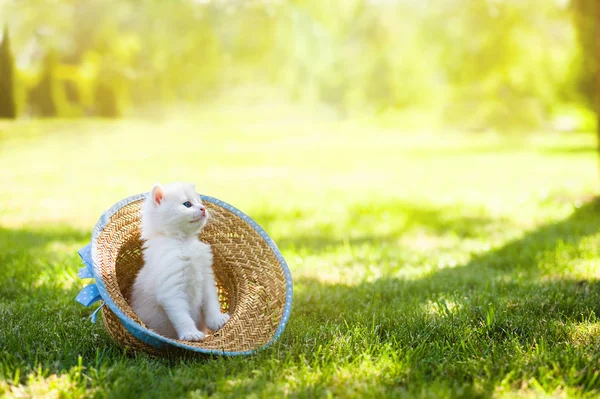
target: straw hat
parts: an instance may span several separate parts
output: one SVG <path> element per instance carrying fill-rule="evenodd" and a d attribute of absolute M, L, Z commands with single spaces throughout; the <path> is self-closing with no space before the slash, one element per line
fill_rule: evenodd
<path fill-rule="evenodd" d="M 250 354 L 273 343 L 282 334 L 289 317 L 292 300 L 292 280 L 287 264 L 272 239 L 249 217 L 230 205 L 212 197 L 200 196 L 212 216 L 200 235 L 202 241 L 212 246 L 214 261 L 213 265 L 222 309 L 230 314 L 231 318 L 221 329 L 209 335 L 201 342 L 182 341 L 164 337 L 147 328 L 135 314 L 129 304 L 132 284 L 143 263 L 140 234 L 140 210 L 147 193 L 124 199 L 113 206 L 101 216 L 93 231 L 91 244 L 78 251 L 87 267 L 81 269 L 79 275 L 83 278 L 94 278 L 96 282 L 85 287 L 77 297 L 77 301 L 87 306 L 99 300 L 103 300 L 102 313 L 105 327 L 113 339 L 122 346 L 155 354 L 162 354 L 172 350 L 187 350 L 206 354 L 239 355 Z"/>

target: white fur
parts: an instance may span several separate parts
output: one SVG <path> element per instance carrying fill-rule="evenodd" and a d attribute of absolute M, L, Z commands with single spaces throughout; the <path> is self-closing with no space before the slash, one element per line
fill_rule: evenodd
<path fill-rule="evenodd" d="M 136 314 L 147 326 L 163 336 L 184 340 L 196 341 L 205 339 L 203 330 L 205 326 L 212 330 L 219 330 L 229 319 L 229 315 L 221 313 L 212 266 L 212 251 L 210 246 L 200 241 L 198 236 L 209 216 L 193 186 L 179 183 L 163 186 L 156 184 L 150 195 L 145 201 L 142 208 L 142 238 L 145 242 L 143 253 L 145 263 L 137 276 L 133 286 L 131 305 Z M 188 200 L 192 205 L 189 209 L 183 205 Z"/>

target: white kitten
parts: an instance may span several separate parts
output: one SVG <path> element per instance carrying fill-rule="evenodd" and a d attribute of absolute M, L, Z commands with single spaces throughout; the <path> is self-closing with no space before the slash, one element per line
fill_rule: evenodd
<path fill-rule="evenodd" d="M 205 339 L 205 335 L 202 331 L 205 326 L 212 330 L 219 330 L 229 319 L 229 315 L 221 313 L 212 266 L 212 248 L 199 240 L 199 234 L 208 219 L 208 213 L 193 185 L 176 183 L 163 186 L 156 184 L 143 204 L 141 225 L 142 237 L 145 242 L 143 253 L 145 263 L 137 276 L 133 286 L 131 305 L 136 314 L 147 326 L 163 336 L 184 340 L 196 341 Z"/>

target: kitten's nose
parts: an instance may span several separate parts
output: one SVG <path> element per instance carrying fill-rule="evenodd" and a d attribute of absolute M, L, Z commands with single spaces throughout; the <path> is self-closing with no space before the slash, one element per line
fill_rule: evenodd
<path fill-rule="evenodd" d="M 206 214 L 206 208 L 203 206 L 201 206 L 200 209 L 203 216 L 207 215 Z"/>

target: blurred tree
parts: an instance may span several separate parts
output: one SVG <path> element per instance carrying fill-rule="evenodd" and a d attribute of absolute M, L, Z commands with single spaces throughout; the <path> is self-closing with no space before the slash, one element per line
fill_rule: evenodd
<path fill-rule="evenodd" d="M 597 39 L 597 16 L 600 11 L 599 1 L 595 0 L 572 0 L 571 5 L 573 17 L 573 24 L 576 30 L 578 42 L 580 50 L 577 62 L 577 89 L 583 96 L 587 106 L 594 108 L 596 99 L 595 88 L 596 73 L 598 65 L 598 58 L 596 53 Z"/>
<path fill-rule="evenodd" d="M 54 51 L 51 51 L 46 54 L 44 61 L 44 66 L 41 78 L 37 85 L 29 92 L 29 102 L 33 114 L 42 117 L 48 117 L 63 116 L 67 104 L 66 95 L 63 87 L 56 77 L 56 72 L 58 65 L 58 57 Z"/>
<path fill-rule="evenodd" d="M 595 109 L 597 116 L 597 136 L 598 150 L 600 154 L 600 40 L 600 1 L 594 0 L 572 0 L 571 4 L 580 50 L 580 57 L 578 79 L 578 89 L 583 95 L 587 105 L 591 108 Z"/>
<path fill-rule="evenodd" d="M 115 61 L 114 57 L 107 56 L 101 61 L 100 68 L 97 78 L 94 94 L 94 99 L 95 115 L 106 118 L 118 118 L 122 116 L 125 102 L 127 97 L 126 90 L 126 79 L 123 75 L 122 69 L 119 63 Z"/>
<path fill-rule="evenodd" d="M 596 21 L 595 25 L 596 37 L 596 56 L 594 57 L 596 61 L 596 101 L 597 123 L 597 134 L 599 146 L 600 146 L 600 5 L 598 1 L 596 1 Z"/>
<path fill-rule="evenodd" d="M 119 100 L 115 88 L 111 85 L 109 81 L 101 80 L 97 85 L 95 93 L 96 113 L 98 116 L 108 118 L 117 118 L 123 115 L 119 106 Z"/>
<path fill-rule="evenodd" d="M 11 48 L 9 36 L 8 27 L 5 25 L 2 41 L 0 44 L 0 118 L 6 118 L 15 119 L 17 115 L 15 96 L 15 63 Z"/>
<path fill-rule="evenodd" d="M 463 0 L 433 0 L 439 7 L 427 14 L 426 28 L 432 44 L 439 48 L 439 64 L 452 94 L 446 116 L 458 124 L 477 129 L 495 128 L 504 131 L 519 131 L 536 129 L 543 126 L 552 116 L 565 98 L 565 86 L 574 82 L 567 82 L 577 50 L 574 44 L 571 24 L 564 22 L 569 15 L 558 2 L 472 0 L 467 3 Z"/>

